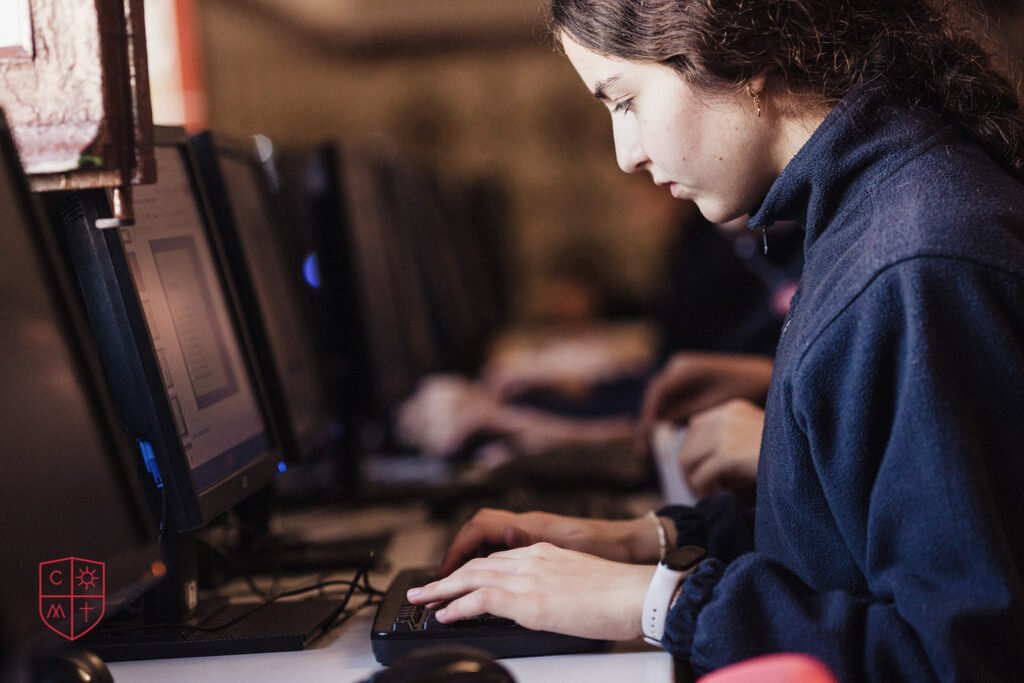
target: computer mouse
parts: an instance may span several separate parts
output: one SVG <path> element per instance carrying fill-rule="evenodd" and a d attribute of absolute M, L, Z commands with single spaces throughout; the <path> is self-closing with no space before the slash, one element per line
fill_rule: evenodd
<path fill-rule="evenodd" d="M 113 677 L 109 669 L 100 657 L 87 650 L 74 650 L 42 658 L 35 663 L 32 679 L 33 683 L 113 683 Z"/>
<path fill-rule="evenodd" d="M 514 683 L 514 679 L 506 668 L 499 663 L 487 652 L 473 647 L 447 645 L 443 646 L 421 648 L 396 660 L 391 666 L 378 672 L 368 679 L 365 683 Z"/>

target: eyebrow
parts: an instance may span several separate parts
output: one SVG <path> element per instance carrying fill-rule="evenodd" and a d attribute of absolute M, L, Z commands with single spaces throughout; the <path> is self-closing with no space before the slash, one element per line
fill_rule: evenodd
<path fill-rule="evenodd" d="M 599 81 L 594 84 L 593 91 L 594 96 L 600 101 L 605 102 L 611 100 L 606 93 L 607 88 L 621 79 L 621 75 L 616 74 L 605 79 Z"/>

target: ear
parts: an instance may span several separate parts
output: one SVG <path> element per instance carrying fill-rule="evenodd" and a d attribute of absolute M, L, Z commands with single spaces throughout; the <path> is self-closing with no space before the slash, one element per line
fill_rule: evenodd
<path fill-rule="evenodd" d="M 752 93 L 759 95 L 763 94 L 767 83 L 767 75 L 763 74 L 751 78 L 748 82 L 747 85 Z"/>

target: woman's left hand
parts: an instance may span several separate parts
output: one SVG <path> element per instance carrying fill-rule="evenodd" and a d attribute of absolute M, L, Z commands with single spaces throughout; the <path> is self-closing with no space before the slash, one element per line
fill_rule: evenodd
<path fill-rule="evenodd" d="M 473 559 L 445 578 L 408 592 L 408 600 L 414 604 L 447 605 L 435 614 L 439 622 L 449 623 L 485 613 L 510 619 L 527 628 L 605 640 L 629 640 L 640 636 L 642 609 L 647 589 L 655 570 L 655 566 L 617 563 L 580 552 L 559 548 L 548 543 L 538 543 L 531 546 L 498 552 L 484 558 Z"/>

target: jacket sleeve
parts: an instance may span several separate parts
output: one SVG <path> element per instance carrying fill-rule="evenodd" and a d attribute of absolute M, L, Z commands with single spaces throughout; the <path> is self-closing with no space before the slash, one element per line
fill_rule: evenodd
<path fill-rule="evenodd" d="M 801 576 L 760 549 L 725 565 L 708 560 L 687 582 L 670 615 L 665 644 L 675 656 L 688 659 L 698 673 L 766 652 L 793 651 L 816 655 L 843 680 L 1006 680 L 1024 672 L 1024 504 L 1024 310 L 1024 287 L 1018 277 L 990 268 L 939 258 L 917 258 L 883 270 L 805 349 L 777 408 L 787 411 L 804 439 L 830 514 L 864 580 L 826 586 L 819 578 Z"/>
<path fill-rule="evenodd" d="M 704 547 L 709 556 L 728 562 L 742 554 L 753 550 L 754 544 L 753 528 L 754 514 L 753 508 L 743 503 L 730 493 L 718 493 L 703 499 L 694 507 L 680 505 L 663 507 L 657 511 L 658 515 L 672 519 L 677 531 L 677 547 L 690 544 Z"/>

